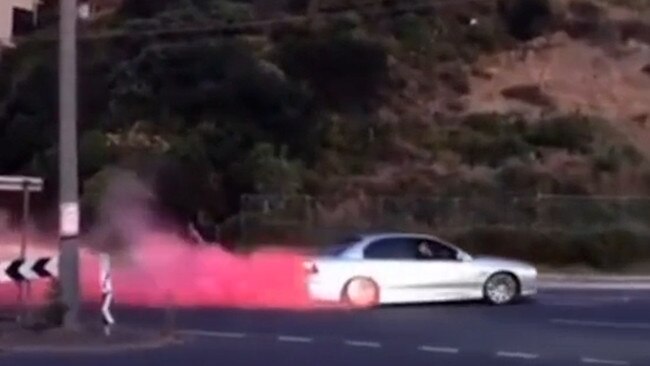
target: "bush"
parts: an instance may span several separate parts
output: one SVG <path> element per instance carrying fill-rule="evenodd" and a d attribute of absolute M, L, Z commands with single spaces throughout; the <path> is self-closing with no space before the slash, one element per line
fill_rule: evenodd
<path fill-rule="evenodd" d="M 496 166 L 508 158 L 525 156 L 532 150 L 530 146 L 518 136 L 514 135 L 504 135 L 495 137 L 472 131 L 458 131 L 451 135 L 450 143 L 450 147 L 461 154 L 465 162 L 471 165 L 482 164 L 487 164 L 491 166 Z"/>
<path fill-rule="evenodd" d="M 600 6 L 595 4 L 591 1 L 585 0 L 573 0 L 569 2 L 568 10 L 572 15 L 581 18 L 596 21 L 600 20 L 604 14 L 603 10 Z"/>
<path fill-rule="evenodd" d="M 641 72 L 642 72 L 650 76 L 650 63 L 648 64 L 647 64 L 641 68 Z"/>
<path fill-rule="evenodd" d="M 635 149 L 628 145 L 620 147 L 616 146 L 610 146 L 605 151 L 598 154 L 594 157 L 594 166 L 598 171 L 617 172 L 624 164 L 639 165 L 643 160 L 643 156 Z"/>
<path fill-rule="evenodd" d="M 560 265 L 585 264 L 597 269 L 610 270 L 620 270 L 630 265 L 643 261 L 650 260 L 650 234 L 621 229 L 604 230 L 590 233 L 573 233 L 562 231 L 549 231 L 545 232 L 528 229 L 493 228 L 480 228 L 458 233 L 448 233 L 447 236 L 470 252 L 511 257 L 529 261 L 537 264 Z"/>
<path fill-rule="evenodd" d="M 548 177 L 543 176 L 532 167 L 522 162 L 517 162 L 503 166 L 497 173 L 496 178 L 502 190 L 508 192 L 515 192 L 535 195 Z"/>
<path fill-rule="evenodd" d="M 409 51 L 421 53 L 429 49 L 432 45 L 431 31 L 426 21 L 421 17 L 411 14 L 398 18 L 394 25 L 394 34 L 404 47 Z"/>
<path fill-rule="evenodd" d="M 467 73 L 463 70 L 461 66 L 457 64 L 453 64 L 440 70 L 438 74 L 438 79 L 448 86 L 451 89 L 455 92 L 462 95 L 466 94 L 470 92 L 470 86 L 469 79 Z"/>
<path fill-rule="evenodd" d="M 347 109 L 351 108 L 356 109 L 360 106 L 368 108 L 379 97 L 379 92 L 388 80 L 387 50 L 380 44 L 369 40 L 356 39 L 350 36 L 331 35 L 323 37 L 315 37 L 303 38 L 285 41 L 279 48 L 278 57 L 282 68 L 289 75 L 295 78 L 304 80 L 317 94 L 323 103 L 332 107 Z"/>
<path fill-rule="evenodd" d="M 507 116 L 486 113 L 488 114 L 475 114 L 467 116 L 462 122 L 461 130 L 451 131 L 447 137 L 448 147 L 460 153 L 464 161 L 472 165 L 477 164 L 487 164 L 495 167 L 508 159 L 527 156 L 533 151 L 533 147 L 521 137 L 525 132 L 525 126 L 518 123 L 512 123 L 506 120 Z"/>
<path fill-rule="evenodd" d="M 82 176 L 87 177 L 93 175 L 109 162 L 111 154 L 105 134 L 98 130 L 92 130 L 86 132 L 81 135 L 79 143 L 79 170 Z"/>
<path fill-rule="evenodd" d="M 511 99 L 515 99 L 537 106 L 548 108 L 552 108 L 555 104 L 553 99 L 542 91 L 538 85 L 518 85 L 502 89 L 501 94 L 505 97 Z"/>
<path fill-rule="evenodd" d="M 551 147 L 567 149 L 571 152 L 580 152 L 585 153 L 591 150 L 591 144 L 594 139 L 592 130 L 593 124 L 588 118 L 577 115 L 570 115 L 539 121 L 526 137 L 526 140 L 531 144 L 537 146 Z"/>
<path fill-rule="evenodd" d="M 498 5 L 500 14 L 505 21 L 509 32 L 512 36 L 520 40 L 526 41 L 539 36 L 551 29 L 553 22 L 553 12 L 551 4 L 549 0 L 499 0 Z"/>

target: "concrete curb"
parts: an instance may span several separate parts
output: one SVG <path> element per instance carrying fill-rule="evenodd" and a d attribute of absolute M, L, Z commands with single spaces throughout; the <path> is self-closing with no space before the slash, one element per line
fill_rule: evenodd
<path fill-rule="evenodd" d="M 614 275 L 579 275 L 557 274 L 540 274 L 538 278 L 538 287 L 541 289 L 582 289 L 587 290 L 591 289 L 598 290 L 650 290 L 650 276 L 636 276 Z"/>
<path fill-rule="evenodd" d="M 26 345 L 4 344 L 0 343 L 0 353 L 79 353 L 111 353 L 137 351 L 150 350 L 183 343 L 179 336 L 162 336 L 158 339 L 153 339 L 139 342 L 127 341 L 123 343 L 82 345 Z"/>

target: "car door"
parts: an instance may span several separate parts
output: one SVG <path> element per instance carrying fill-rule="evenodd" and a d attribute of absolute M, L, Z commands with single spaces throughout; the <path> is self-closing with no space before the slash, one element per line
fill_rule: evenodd
<path fill-rule="evenodd" d="M 411 237 L 398 236 L 378 239 L 368 244 L 364 250 L 364 265 L 363 272 L 366 273 L 376 281 L 380 288 L 381 301 L 386 303 L 395 302 L 408 302 L 434 299 L 431 291 L 434 284 L 427 272 L 432 272 L 431 263 L 418 257 L 418 241 Z"/>
<path fill-rule="evenodd" d="M 480 296 L 480 284 L 478 280 L 479 277 L 471 263 L 462 260 L 457 249 L 432 239 L 419 239 L 417 256 L 419 264 L 418 269 L 423 279 L 424 287 L 426 292 L 423 296 L 433 301 L 454 300 L 458 300 L 477 297 L 477 290 Z"/>

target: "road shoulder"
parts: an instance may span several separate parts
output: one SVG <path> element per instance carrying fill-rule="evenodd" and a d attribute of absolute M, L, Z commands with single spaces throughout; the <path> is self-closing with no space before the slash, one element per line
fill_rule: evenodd
<path fill-rule="evenodd" d="M 153 331 L 137 329 L 122 328 L 114 329 L 108 337 L 101 328 L 85 327 L 76 331 L 70 331 L 62 329 L 53 329 L 38 331 L 21 328 L 14 324 L 0 325 L 0 352 L 20 353 L 25 352 L 32 353 L 36 352 L 55 353 L 110 353 L 159 348 L 179 343 L 179 338 Z"/>

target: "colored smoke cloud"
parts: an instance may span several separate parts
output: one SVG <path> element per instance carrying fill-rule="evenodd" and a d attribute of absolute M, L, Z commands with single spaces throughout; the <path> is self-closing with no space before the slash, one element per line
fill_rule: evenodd
<path fill-rule="evenodd" d="M 306 284 L 306 275 L 303 265 L 305 258 L 301 255 L 287 250 L 260 251 L 247 255 L 234 254 L 217 245 L 197 245 L 164 228 L 155 211 L 155 197 L 147 187 L 132 174 L 117 171 L 108 185 L 100 210 L 98 223 L 83 239 L 84 247 L 81 253 L 81 285 L 84 301 L 95 302 L 101 298 L 99 279 L 98 251 L 111 253 L 114 296 L 115 303 L 138 306 L 164 307 L 168 306 L 185 307 L 231 306 L 253 308 L 265 307 L 303 309 L 312 307 Z M 32 284 L 32 301 L 39 304 L 45 300 L 48 288 L 48 281 L 37 281 Z M 15 301 L 15 285 L 3 283 L 0 287 L 0 304 L 9 304 Z"/>

